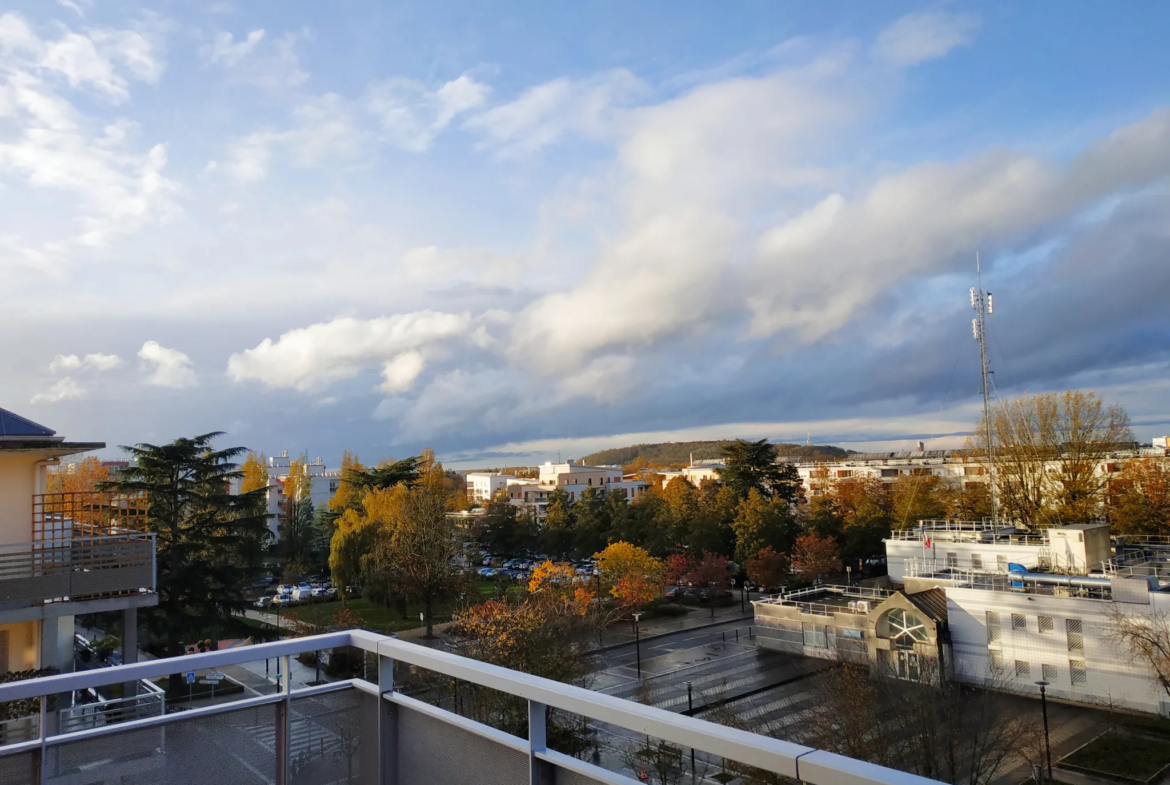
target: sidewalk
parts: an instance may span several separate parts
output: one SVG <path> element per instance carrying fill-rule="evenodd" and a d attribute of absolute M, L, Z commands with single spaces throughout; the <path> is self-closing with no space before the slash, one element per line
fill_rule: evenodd
<path fill-rule="evenodd" d="M 715 609 L 714 620 L 709 608 L 693 608 L 686 616 L 657 618 L 644 621 L 639 624 L 641 638 L 686 630 L 720 623 L 750 620 L 752 613 L 752 606 L 748 602 L 745 613 L 738 602 L 734 605 Z M 602 648 L 634 641 L 635 637 L 633 623 L 628 620 L 613 623 L 605 629 L 602 638 Z"/>

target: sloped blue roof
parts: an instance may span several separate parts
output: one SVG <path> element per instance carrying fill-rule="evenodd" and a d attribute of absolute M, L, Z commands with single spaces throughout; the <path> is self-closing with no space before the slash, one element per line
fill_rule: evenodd
<path fill-rule="evenodd" d="M 31 421 L 5 409 L 0 408 L 0 437 L 21 437 L 42 438 L 55 436 L 56 431 Z"/>

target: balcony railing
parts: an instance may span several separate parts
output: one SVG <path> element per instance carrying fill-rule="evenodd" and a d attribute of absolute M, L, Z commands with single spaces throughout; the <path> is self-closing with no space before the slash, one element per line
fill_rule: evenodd
<path fill-rule="evenodd" d="M 0 545 L 0 604 L 22 602 L 48 602 L 89 599 L 155 591 L 155 535 L 151 533 L 132 533 L 95 537 L 73 537 Z"/>
<path fill-rule="evenodd" d="M 336 633 L 0 685 L 0 702 L 31 699 L 110 684 L 278 658 L 281 674 L 291 674 L 291 658 L 300 653 L 353 645 L 373 659 L 372 680 L 358 679 L 294 689 L 290 678 L 283 679 L 277 692 L 201 706 L 184 711 L 69 732 L 39 722 L 37 739 L 0 746 L 0 781 L 6 783 L 197 782 L 313 785 L 344 782 L 406 785 L 447 783 L 596 783 L 637 785 L 633 777 L 551 749 L 546 735 L 549 711 L 572 714 L 596 726 L 618 731 L 631 745 L 652 737 L 711 756 L 817 785 L 926 785 L 933 781 L 849 758 L 625 700 L 364 631 Z M 513 735 L 395 691 L 395 664 L 408 666 L 527 703 L 528 738 Z"/>

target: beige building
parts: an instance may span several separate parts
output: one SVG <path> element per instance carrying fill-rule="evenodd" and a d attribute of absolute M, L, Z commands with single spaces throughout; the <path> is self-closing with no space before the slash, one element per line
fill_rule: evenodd
<path fill-rule="evenodd" d="M 826 659 L 839 659 L 860 663 L 906 679 L 933 680 L 946 677 L 952 670 L 947 625 L 947 605 L 945 592 L 934 588 L 914 593 L 850 586 L 828 585 L 815 587 L 753 602 L 758 645 L 762 648 Z"/>
<path fill-rule="evenodd" d="M 121 610 L 125 624 L 123 632 L 125 662 L 135 661 L 137 649 L 137 608 L 156 605 L 154 535 L 145 532 L 145 510 L 132 499 L 105 493 L 46 493 L 48 472 L 61 458 L 105 447 L 101 442 L 67 442 L 52 430 L 0 408 L 0 672 L 47 668 L 72 671 L 75 615 Z"/>

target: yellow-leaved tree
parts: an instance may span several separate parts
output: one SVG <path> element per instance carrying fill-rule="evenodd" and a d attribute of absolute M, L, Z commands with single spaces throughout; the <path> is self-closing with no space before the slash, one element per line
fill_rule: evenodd
<path fill-rule="evenodd" d="M 365 471 L 365 467 L 360 462 L 356 453 L 346 450 L 342 455 L 338 486 L 328 505 L 331 512 L 338 513 L 351 509 L 355 511 L 359 509 L 365 492 L 363 488 L 354 482 L 355 475 Z"/>
<path fill-rule="evenodd" d="M 263 453 L 257 454 L 256 452 L 250 451 L 241 465 L 240 469 L 243 474 L 240 487 L 241 495 L 255 490 L 267 488 L 269 483 L 269 476 L 266 459 Z"/>
<path fill-rule="evenodd" d="M 633 611 L 652 601 L 661 591 L 666 570 L 663 563 L 649 554 L 645 549 L 624 541 L 620 541 L 610 545 L 601 552 L 594 554 L 602 585 L 617 601 L 620 607 Z"/>

